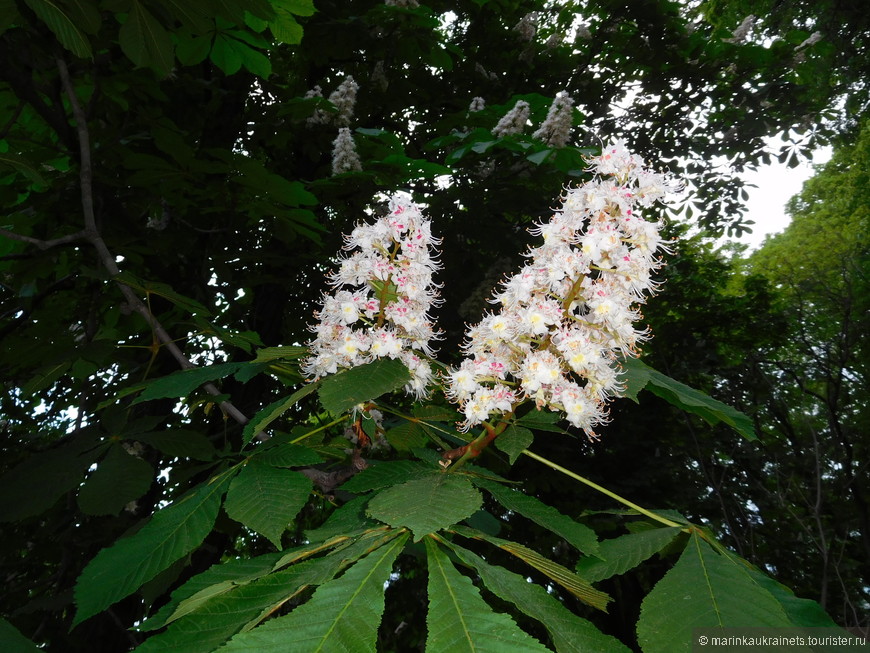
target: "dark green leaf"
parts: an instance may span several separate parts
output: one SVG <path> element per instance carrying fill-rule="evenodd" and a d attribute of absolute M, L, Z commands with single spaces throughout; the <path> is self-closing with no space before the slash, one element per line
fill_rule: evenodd
<path fill-rule="evenodd" d="M 174 52 L 171 38 L 166 30 L 142 4 L 139 0 L 132 0 L 131 7 L 126 21 L 122 26 L 119 32 L 119 42 L 125 55 L 138 66 L 152 68 L 162 76 L 167 75 L 172 69 L 174 62 Z"/>
<path fill-rule="evenodd" d="M 537 499 L 529 495 L 488 480 L 474 478 L 474 483 L 488 492 L 500 503 L 506 508 L 530 519 L 544 528 L 553 532 L 562 537 L 578 550 L 589 555 L 597 555 L 599 546 L 594 531 L 588 527 L 575 521 Z"/>
<path fill-rule="evenodd" d="M 458 572 L 432 538 L 426 538 L 426 546 L 429 575 L 428 591 L 429 597 L 429 609 L 427 617 L 428 636 L 425 648 L 430 651 L 511 653 L 546 652 L 546 648 L 519 628 L 508 615 L 494 612 L 481 598 L 478 590 L 469 579 Z"/>
<path fill-rule="evenodd" d="M 244 443 L 250 442 L 255 436 L 258 433 L 265 430 L 270 424 L 282 415 L 300 400 L 312 392 L 318 387 L 318 382 L 305 384 L 299 389 L 288 397 L 277 400 L 259 411 L 245 426 L 243 436 Z"/>
<path fill-rule="evenodd" d="M 473 488 L 467 478 L 451 474 L 443 474 L 428 476 L 391 487 L 377 494 L 369 503 L 368 514 L 372 517 L 397 528 L 409 528 L 414 534 L 415 542 L 428 534 L 443 529 L 474 514 L 482 506 L 482 498 L 479 492 Z"/>
<path fill-rule="evenodd" d="M 630 534 L 599 542 L 598 558 L 586 557 L 581 559 L 576 568 L 578 574 L 591 582 L 596 582 L 627 571 L 635 567 L 670 544 L 681 531 L 677 526 L 668 528 L 657 528 Z"/>
<path fill-rule="evenodd" d="M 167 376 L 150 381 L 144 384 L 144 391 L 131 403 L 136 404 L 156 399 L 167 398 L 180 398 L 188 395 L 205 383 L 231 375 L 241 368 L 245 363 L 222 363 L 203 367 L 175 372 Z"/>
<path fill-rule="evenodd" d="M 319 394 L 321 402 L 326 410 L 335 415 L 339 415 L 359 404 L 400 388 L 410 380 L 410 374 L 407 368 L 401 361 L 393 359 L 380 359 L 367 364 L 353 368 L 322 379 Z"/>
<path fill-rule="evenodd" d="M 675 653 L 692 651 L 693 629 L 709 627 L 725 628 L 732 627 L 788 627 L 792 625 L 779 602 L 751 576 L 748 568 L 716 552 L 696 534 L 693 534 L 678 562 L 656 585 L 642 603 L 641 615 L 637 625 L 638 640 L 645 653 Z"/>
<path fill-rule="evenodd" d="M 169 456 L 183 458 L 191 458 L 196 460 L 207 461 L 214 459 L 218 452 L 211 442 L 202 432 L 183 429 L 172 429 L 172 430 L 143 433 L 137 433 L 129 438 L 150 445 Z"/>
<path fill-rule="evenodd" d="M 534 434 L 529 430 L 520 426 L 512 425 L 506 428 L 495 440 L 495 444 L 498 449 L 508 454 L 510 463 L 513 464 L 521 454 L 523 450 L 528 448 L 534 442 Z"/>
<path fill-rule="evenodd" d="M 251 461 L 233 480 L 228 490 L 224 508 L 229 516 L 254 531 L 263 535 L 273 543 L 278 550 L 282 549 L 281 536 L 289 523 L 297 514 L 307 501 L 312 489 L 312 481 L 298 472 Z"/>
<path fill-rule="evenodd" d="M 37 646 L 23 635 L 11 624 L 4 618 L 0 617 L 0 649 L 5 653 L 39 653 L 42 649 L 37 648 Z"/>
<path fill-rule="evenodd" d="M 73 19 L 69 8 L 57 0 L 25 0 L 25 2 L 33 11 L 49 28 L 55 35 L 60 43 L 68 50 L 77 56 L 84 58 L 90 58 L 92 54 L 91 44 L 81 26 L 77 25 Z"/>
<path fill-rule="evenodd" d="M 80 623 L 130 594 L 171 564 L 197 547 L 211 530 L 220 508 L 221 498 L 232 476 L 226 472 L 191 492 L 170 506 L 155 513 L 150 522 L 133 535 L 119 540 L 112 546 L 101 551 L 85 568 L 78 580 L 75 589 L 75 599 L 78 608 L 72 625 Z"/>
<path fill-rule="evenodd" d="M 358 493 L 392 486 L 412 480 L 422 478 L 434 474 L 441 475 L 441 470 L 424 463 L 406 460 L 381 462 L 374 464 L 353 477 L 339 488 L 344 491 Z"/>
<path fill-rule="evenodd" d="M 84 513 L 92 515 L 116 515 L 129 503 L 146 493 L 154 479 L 154 470 L 147 462 L 126 452 L 120 444 L 112 446 L 107 455 L 99 462 L 96 470 L 91 472 L 78 494 L 78 505 Z"/>
<path fill-rule="evenodd" d="M 321 585 L 308 602 L 297 608 L 288 615 L 271 620 L 258 628 L 234 637 L 223 650 L 232 653 L 242 651 L 261 653 L 310 653 L 314 651 L 352 651 L 356 653 L 372 652 L 376 651 L 377 633 L 384 608 L 384 588 L 391 574 L 394 561 L 405 545 L 408 535 L 402 535 L 376 549 L 354 565 L 339 578 Z"/>

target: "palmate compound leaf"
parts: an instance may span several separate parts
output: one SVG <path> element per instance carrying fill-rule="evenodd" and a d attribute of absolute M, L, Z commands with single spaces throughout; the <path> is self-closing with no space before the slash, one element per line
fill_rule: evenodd
<path fill-rule="evenodd" d="M 74 593 L 78 609 L 73 622 L 74 626 L 129 595 L 155 576 L 201 544 L 212 528 L 219 510 L 222 496 L 229 484 L 231 473 L 225 472 L 190 492 L 171 505 L 156 512 L 148 524 L 131 536 L 120 539 L 112 546 L 103 550 L 87 565 L 77 581 Z"/>
<path fill-rule="evenodd" d="M 400 485 L 396 485 L 380 492 L 369 502 L 368 515 L 395 528 L 408 528 L 414 533 L 414 541 L 418 541 L 428 534 L 448 527 L 474 514 L 482 505 L 482 497 L 466 477 L 453 474 L 438 474 L 409 481 Z"/>
<path fill-rule="evenodd" d="M 655 528 L 635 533 L 630 533 L 613 539 L 605 540 L 599 543 L 599 558 L 587 557 L 580 560 L 576 568 L 577 574 L 591 582 L 597 582 L 625 572 L 635 567 L 670 544 L 682 529 L 678 527 L 668 527 L 666 528 Z"/>
<path fill-rule="evenodd" d="M 693 630 L 698 628 L 763 627 L 783 628 L 793 626 L 782 606 L 770 592 L 759 584 L 745 564 L 741 564 L 731 557 L 718 553 L 694 532 L 683 553 L 675 565 L 656 585 L 643 601 L 637 628 L 638 640 L 644 653 L 676 653 L 692 650 Z"/>
<path fill-rule="evenodd" d="M 484 489 L 492 495 L 495 500 L 508 509 L 530 519 L 542 527 L 555 533 L 564 539 L 578 550 L 588 555 L 598 555 L 598 542 L 594 531 L 588 527 L 575 521 L 537 499 L 531 496 L 485 479 L 474 479 L 475 485 Z"/>
<path fill-rule="evenodd" d="M 574 614 L 540 585 L 529 583 L 525 578 L 502 567 L 490 565 L 477 555 L 452 543 L 450 547 L 461 561 L 475 568 L 486 588 L 500 598 L 513 604 L 521 611 L 530 617 L 540 622 L 547 628 L 557 653 L 579 653 L 593 651 L 600 653 L 628 653 L 629 649 L 616 639 L 599 631 L 592 623 Z"/>
<path fill-rule="evenodd" d="M 343 575 L 320 586 L 308 602 L 296 608 L 288 615 L 274 619 L 255 629 L 236 636 L 220 651 L 230 653 L 245 651 L 252 653 L 312 653 L 320 651 L 349 651 L 363 653 L 376 650 L 377 634 L 384 608 L 384 588 L 390 576 L 394 561 L 403 548 L 408 538 L 407 534 L 401 534 L 373 551 L 350 567 Z"/>
<path fill-rule="evenodd" d="M 477 653 L 529 653 L 549 650 L 519 628 L 509 615 L 494 612 L 481 597 L 478 590 L 469 579 L 458 572 L 433 538 L 428 537 L 425 541 L 427 551 L 429 608 L 427 618 L 428 635 L 426 651 L 458 653 L 465 651 Z"/>
<path fill-rule="evenodd" d="M 300 473 L 289 469 L 274 467 L 251 460 L 231 482 L 224 506 L 228 516 L 269 539 L 277 549 L 281 549 L 281 536 L 289 523 L 298 513 L 306 503 L 313 487 L 312 481 Z"/>

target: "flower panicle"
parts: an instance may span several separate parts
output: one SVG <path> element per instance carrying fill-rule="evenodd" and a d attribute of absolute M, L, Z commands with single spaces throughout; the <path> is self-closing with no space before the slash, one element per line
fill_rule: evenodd
<path fill-rule="evenodd" d="M 435 354 L 431 342 L 440 339 L 441 332 L 435 328 L 429 313 L 440 301 L 433 276 L 440 268 L 434 247 L 441 242 L 431 234 L 431 225 L 410 197 L 400 193 L 390 199 L 388 213 L 371 224 L 358 224 L 344 239 L 344 250 L 348 253 L 328 279 L 335 292 L 323 297 L 321 309 L 314 314 L 318 322 L 308 328 L 316 335 L 309 345 L 309 356 L 303 361 L 302 370 L 309 379 L 315 379 L 382 358 L 400 359 L 408 368 L 412 378 L 404 389 L 418 398 L 425 397 L 434 375 L 427 358 Z"/>
<path fill-rule="evenodd" d="M 593 179 L 564 193 L 561 205 L 548 220 L 529 230 L 544 241 L 527 252 L 527 261 L 518 272 L 501 283 L 491 301 L 499 308 L 468 329 L 463 347 L 466 357 L 459 366 L 444 373 L 447 398 L 458 404 L 465 417 L 462 427 L 466 429 L 489 420 L 495 415 L 511 413 L 523 400 L 534 401 L 537 408 L 561 412 L 571 424 L 584 430 L 591 439 L 597 437 L 596 428 L 608 422 L 607 401 L 624 393 L 618 361 L 620 356 L 636 356 L 639 344 L 651 337 L 648 329 L 634 326 L 641 318 L 639 306 L 660 287 L 651 275 L 664 264 L 658 252 L 668 251 L 668 242 L 660 235 L 661 223 L 644 219 L 641 212 L 681 188 L 665 175 L 653 172 L 620 141 L 606 145 L 599 156 L 588 160 Z"/>

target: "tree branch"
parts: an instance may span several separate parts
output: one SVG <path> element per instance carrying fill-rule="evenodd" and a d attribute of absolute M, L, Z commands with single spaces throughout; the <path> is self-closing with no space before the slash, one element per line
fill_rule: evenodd
<path fill-rule="evenodd" d="M 93 197 L 93 181 L 90 139 L 86 116 L 75 92 L 66 63 L 63 59 L 57 59 L 57 65 L 63 89 L 68 98 L 76 125 L 80 155 L 80 174 L 81 201 L 84 216 L 85 228 L 80 235 L 94 246 L 103 265 L 112 276 L 118 275 L 120 270 L 114 257 L 97 229 Z M 131 288 L 119 281 L 115 282 L 131 307 L 145 319 L 163 345 L 184 370 L 197 367 L 183 353 L 159 321 Z M 219 405 L 224 413 L 241 425 L 247 424 L 250 419 L 229 401 L 222 401 Z M 213 383 L 207 383 L 202 387 L 214 397 L 223 394 Z M 263 434 L 258 434 L 259 438 L 263 439 Z"/>

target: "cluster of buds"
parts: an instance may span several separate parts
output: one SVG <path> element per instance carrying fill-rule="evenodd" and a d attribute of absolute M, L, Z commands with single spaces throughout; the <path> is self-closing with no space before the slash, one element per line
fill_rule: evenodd
<path fill-rule="evenodd" d="M 309 378 L 317 378 L 383 358 L 400 359 L 410 370 L 411 380 L 404 389 L 419 398 L 425 396 L 433 374 L 427 358 L 433 354 L 430 343 L 439 337 L 428 314 L 432 306 L 440 300 L 432 274 L 440 268 L 433 256 L 435 247 L 440 241 L 432 236 L 430 222 L 406 194 L 397 194 L 390 199 L 388 214 L 372 224 L 358 224 L 345 239 L 344 249 L 349 253 L 329 279 L 335 293 L 324 297 L 322 308 L 316 315 L 320 322 L 310 329 L 317 335 L 309 347 L 310 355 L 303 363 L 302 370 Z"/>
<path fill-rule="evenodd" d="M 648 331 L 633 327 L 640 318 L 638 307 L 657 286 L 650 275 L 663 264 L 656 253 L 668 247 L 659 232 L 661 224 L 645 220 L 640 212 L 678 187 L 664 175 L 648 171 L 640 158 L 628 152 L 622 141 L 605 146 L 601 156 L 591 159 L 592 181 L 566 192 L 561 209 L 531 232 L 543 238 L 543 244 L 528 251 L 529 262 L 515 275 L 504 282 L 492 301 L 502 307 L 469 330 L 464 348 L 467 357 L 459 366 L 445 374 L 447 396 L 458 404 L 465 417 L 464 429 L 485 422 L 495 415 L 511 413 L 524 400 L 534 401 L 538 409 L 546 408 L 564 414 L 569 422 L 596 438 L 595 427 L 607 421 L 606 402 L 624 389 L 619 380 L 618 355 L 637 355 L 636 345 L 648 337 Z"/>

